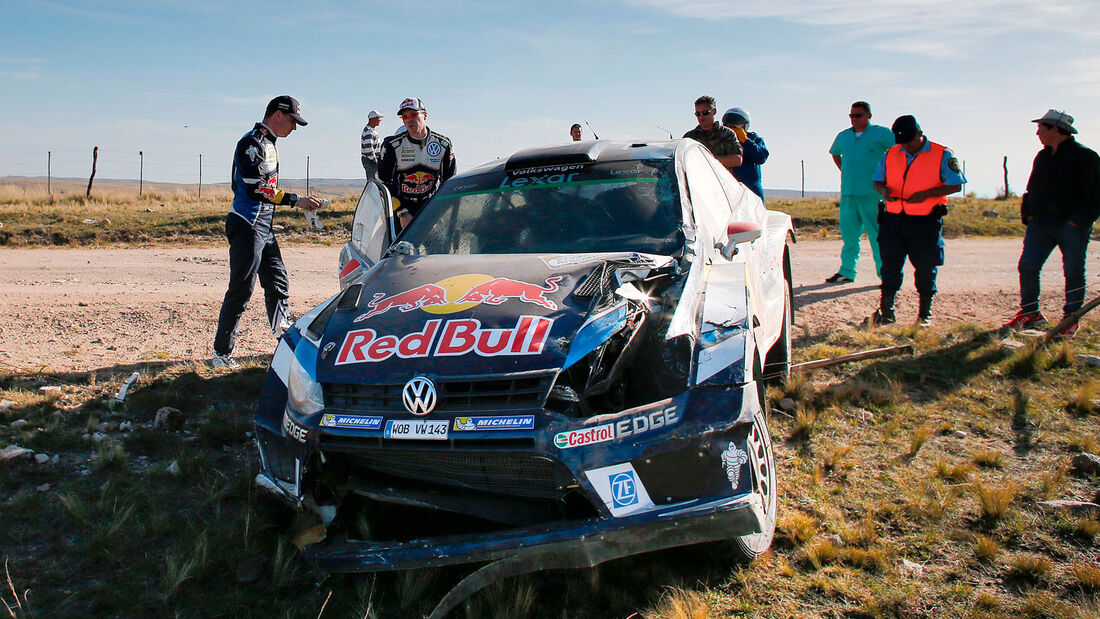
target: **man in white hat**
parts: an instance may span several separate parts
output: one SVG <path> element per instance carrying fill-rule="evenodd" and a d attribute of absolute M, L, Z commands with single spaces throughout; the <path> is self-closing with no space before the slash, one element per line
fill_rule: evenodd
<path fill-rule="evenodd" d="M 1043 147 L 1034 160 L 1026 191 L 1021 200 L 1021 220 L 1027 226 L 1021 255 L 1018 265 L 1021 294 L 1021 307 L 1015 316 L 1003 325 L 1007 328 L 1016 329 L 1042 325 L 1047 321 L 1039 309 L 1041 267 L 1056 246 L 1062 254 L 1065 283 L 1064 315 L 1068 316 L 1082 307 L 1085 295 L 1085 257 L 1093 224 L 1100 214 L 1100 158 L 1097 153 L 1077 142 L 1072 135 L 1078 132 L 1073 126 L 1074 118 L 1064 112 L 1051 109 L 1041 118 L 1033 120 L 1037 125 L 1036 134 Z M 1057 335 L 1061 337 L 1073 337 L 1080 324 L 1074 321 L 1064 327 Z"/>
<path fill-rule="evenodd" d="M 364 127 L 361 138 L 361 160 L 368 180 L 374 180 L 378 178 L 378 166 L 380 161 L 381 147 L 381 140 L 376 129 L 384 116 L 372 109 L 368 114 L 368 124 Z"/>

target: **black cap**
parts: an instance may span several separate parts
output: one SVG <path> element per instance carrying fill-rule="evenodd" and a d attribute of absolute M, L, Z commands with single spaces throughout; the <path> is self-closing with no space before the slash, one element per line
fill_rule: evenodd
<path fill-rule="evenodd" d="M 914 116 L 910 115 L 904 115 L 897 118 L 892 125 L 891 129 L 894 134 L 896 144 L 902 144 L 907 143 L 913 140 L 921 129 Z"/>
<path fill-rule="evenodd" d="M 265 113 L 265 118 L 269 116 L 276 111 L 282 111 L 292 117 L 296 123 L 301 126 L 305 126 L 308 124 L 300 114 L 301 108 L 299 102 L 294 98 L 288 95 L 281 95 L 271 100 L 268 104 Z"/>

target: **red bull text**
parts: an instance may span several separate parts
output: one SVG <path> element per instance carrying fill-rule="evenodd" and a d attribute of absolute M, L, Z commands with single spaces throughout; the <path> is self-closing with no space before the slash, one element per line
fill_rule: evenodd
<path fill-rule="evenodd" d="M 408 359 L 435 356 L 461 356 L 472 352 L 484 357 L 532 355 L 541 354 L 554 320 L 544 317 L 523 315 L 519 318 L 514 328 L 484 329 L 478 319 L 429 320 L 422 330 L 404 335 L 380 335 L 373 329 L 354 330 L 346 334 L 334 365 L 380 362 L 395 356 Z"/>

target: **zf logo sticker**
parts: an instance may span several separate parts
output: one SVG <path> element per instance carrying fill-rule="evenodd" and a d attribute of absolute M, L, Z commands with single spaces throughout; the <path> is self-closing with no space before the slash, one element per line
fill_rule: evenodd
<path fill-rule="evenodd" d="M 626 507 L 638 503 L 638 496 L 634 474 L 631 472 L 621 472 L 614 475 L 610 478 L 610 484 L 613 500 L 614 507 L 619 508 Z"/>

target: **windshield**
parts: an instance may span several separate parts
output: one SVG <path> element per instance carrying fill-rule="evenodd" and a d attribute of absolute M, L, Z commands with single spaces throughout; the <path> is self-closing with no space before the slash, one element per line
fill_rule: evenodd
<path fill-rule="evenodd" d="M 553 165 L 454 178 L 445 183 L 399 239 L 410 243 L 418 254 L 483 254 L 609 252 L 628 251 L 668 255 L 676 253 L 683 246 L 679 200 L 672 159 L 645 160 Z"/>

